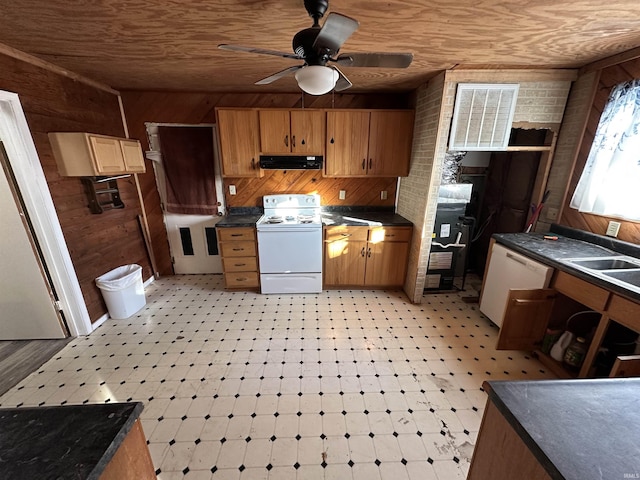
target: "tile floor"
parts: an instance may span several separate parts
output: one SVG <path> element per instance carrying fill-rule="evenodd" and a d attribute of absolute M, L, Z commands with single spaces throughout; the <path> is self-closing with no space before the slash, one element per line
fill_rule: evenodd
<path fill-rule="evenodd" d="M 487 396 L 480 387 L 485 379 L 549 378 L 553 375 L 524 353 L 494 350 L 497 330 L 479 311 L 477 304 L 464 303 L 460 298 L 476 294 L 473 290 L 458 293 L 425 295 L 422 305 L 412 305 L 401 291 L 331 290 L 315 295 L 267 295 L 224 291 L 220 275 L 197 275 L 162 278 L 147 288 L 147 307 L 128 320 L 109 320 L 90 336 L 75 339 L 40 369 L 0 398 L 2 407 L 94 403 L 136 400 L 146 404 L 141 418 L 159 480 L 276 479 L 452 480 L 465 479 Z"/>

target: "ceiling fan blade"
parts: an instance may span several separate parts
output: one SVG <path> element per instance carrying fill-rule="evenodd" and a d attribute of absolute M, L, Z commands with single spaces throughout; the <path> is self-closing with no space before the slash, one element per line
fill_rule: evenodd
<path fill-rule="evenodd" d="M 303 58 L 296 54 L 258 48 L 226 44 L 221 44 L 217 46 L 219 49 L 242 52 L 259 54 L 275 56 L 286 58 L 301 60 Z"/>
<path fill-rule="evenodd" d="M 345 90 L 351 87 L 353 85 L 343 73 L 342 71 L 335 66 L 331 67 L 333 68 L 338 72 L 339 76 L 339 77 L 334 88 L 335 91 L 338 92 Z"/>
<path fill-rule="evenodd" d="M 269 84 L 304 67 L 302 64 L 297 66 L 293 66 L 276 73 L 254 83 L 257 85 L 264 85 Z"/>
<path fill-rule="evenodd" d="M 346 40 L 356 31 L 359 26 L 358 21 L 349 17 L 336 13 L 330 13 L 324 23 L 314 42 L 313 47 L 315 51 L 326 49 L 332 54 L 337 53 Z"/>
<path fill-rule="evenodd" d="M 338 65 L 352 67 L 369 67 L 392 68 L 406 68 L 411 64 L 413 57 L 413 53 L 347 53 L 339 56 L 335 61 Z"/>

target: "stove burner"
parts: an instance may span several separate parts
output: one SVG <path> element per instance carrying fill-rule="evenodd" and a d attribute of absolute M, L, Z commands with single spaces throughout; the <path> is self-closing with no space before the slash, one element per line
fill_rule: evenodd
<path fill-rule="evenodd" d="M 298 215 L 297 219 L 298 219 L 299 222 L 304 224 L 313 223 L 314 219 L 314 216 L 312 215 Z"/>
<path fill-rule="evenodd" d="M 267 223 L 282 223 L 284 220 L 282 216 L 269 216 L 271 217 L 267 217 L 266 222 Z"/>

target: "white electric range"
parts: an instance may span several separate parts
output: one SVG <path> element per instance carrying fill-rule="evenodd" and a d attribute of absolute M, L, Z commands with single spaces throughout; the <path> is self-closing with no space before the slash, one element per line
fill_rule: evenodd
<path fill-rule="evenodd" d="M 264 215 L 256 222 L 260 273 L 261 292 L 265 294 L 282 293 L 317 293 L 322 291 L 322 229 L 320 196 L 315 194 L 280 194 L 263 196 Z"/>

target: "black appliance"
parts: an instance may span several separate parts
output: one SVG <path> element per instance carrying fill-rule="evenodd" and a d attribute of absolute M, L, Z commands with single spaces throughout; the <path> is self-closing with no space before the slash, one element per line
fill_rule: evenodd
<path fill-rule="evenodd" d="M 290 155 L 273 156 L 261 155 L 259 164 L 262 169 L 296 170 L 317 170 L 322 169 L 323 160 L 323 156 L 306 156 L 298 155 L 294 156 Z"/>

